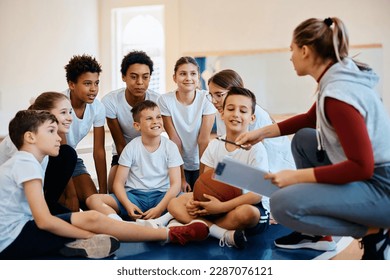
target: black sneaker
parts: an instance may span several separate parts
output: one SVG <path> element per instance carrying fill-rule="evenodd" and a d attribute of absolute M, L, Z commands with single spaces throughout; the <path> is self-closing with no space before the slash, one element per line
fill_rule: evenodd
<path fill-rule="evenodd" d="M 362 258 L 362 260 L 382 260 L 386 259 L 384 254 L 385 252 L 386 247 L 390 246 L 390 240 L 388 232 L 384 233 L 384 229 L 381 229 L 379 233 L 375 234 L 371 234 L 364 237 L 362 239 L 360 243 L 361 244 L 361 248 L 364 248 L 364 252 Z"/>
<path fill-rule="evenodd" d="M 282 248 L 289 249 L 302 249 L 306 248 L 311 249 L 323 251 L 330 251 L 336 249 L 336 244 L 333 240 L 331 236 L 318 236 L 308 235 L 297 232 L 293 232 L 286 236 L 279 238 L 274 241 L 275 246 Z"/>
<path fill-rule="evenodd" d="M 74 241 L 66 244 L 59 252 L 64 256 L 69 257 L 83 257 L 95 259 L 104 258 L 109 256 L 115 253 L 120 247 L 120 243 L 117 238 L 109 235 L 103 234 L 97 234 L 92 237 L 87 239 L 77 239 Z"/>

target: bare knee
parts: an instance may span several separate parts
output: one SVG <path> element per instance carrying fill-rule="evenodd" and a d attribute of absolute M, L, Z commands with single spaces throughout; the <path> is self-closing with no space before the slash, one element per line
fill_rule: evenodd
<path fill-rule="evenodd" d="M 86 198 L 85 202 L 88 208 L 90 209 L 94 209 L 94 205 L 95 207 L 97 203 L 102 203 L 101 199 L 99 194 L 92 194 L 92 195 Z"/>
<path fill-rule="evenodd" d="M 234 211 L 234 218 L 237 222 L 239 225 L 239 227 L 245 228 L 254 226 L 258 223 L 260 218 L 260 214 L 259 210 L 255 207 L 251 205 L 247 204 L 243 205 L 241 205 L 237 207 Z"/>
<path fill-rule="evenodd" d="M 101 213 L 95 210 L 87 210 L 89 211 L 84 211 L 83 214 L 84 217 L 83 222 L 87 225 L 95 225 L 100 222 L 104 215 L 104 214 Z"/>
<path fill-rule="evenodd" d="M 186 223 L 190 222 L 193 218 L 188 214 L 186 206 L 187 202 L 192 198 L 192 193 L 187 193 L 172 199 L 171 200 L 168 205 L 167 209 L 175 219 L 182 223 Z"/>

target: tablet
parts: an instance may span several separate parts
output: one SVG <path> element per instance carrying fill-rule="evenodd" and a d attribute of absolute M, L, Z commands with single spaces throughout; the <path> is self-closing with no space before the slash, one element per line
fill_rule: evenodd
<path fill-rule="evenodd" d="M 268 172 L 243 163 L 228 157 L 226 157 L 220 162 L 219 162 L 215 170 L 214 179 L 236 187 L 257 193 L 269 197 L 276 191 L 280 188 L 270 182 L 272 181 L 264 179 L 264 175 Z"/>

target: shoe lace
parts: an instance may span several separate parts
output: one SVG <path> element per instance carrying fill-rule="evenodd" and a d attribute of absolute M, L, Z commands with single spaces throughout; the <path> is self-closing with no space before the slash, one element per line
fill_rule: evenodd
<path fill-rule="evenodd" d="M 230 231 L 226 231 L 223 236 L 219 241 L 219 245 L 220 247 L 224 247 L 226 245 L 228 247 L 233 247 L 234 245 L 234 239 L 232 242 L 231 233 Z"/>

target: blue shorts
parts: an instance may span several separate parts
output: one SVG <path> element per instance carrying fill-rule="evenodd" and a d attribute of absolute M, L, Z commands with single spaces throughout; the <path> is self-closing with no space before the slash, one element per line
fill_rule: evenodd
<path fill-rule="evenodd" d="M 259 234 L 265 231 L 269 228 L 270 217 L 269 213 L 270 214 L 268 210 L 264 208 L 262 202 L 257 203 L 259 204 L 252 205 L 255 207 L 259 210 L 260 214 L 260 218 L 259 222 L 256 226 L 251 228 L 245 229 L 245 232 L 247 236 L 258 234 Z"/>
<path fill-rule="evenodd" d="M 126 192 L 127 196 L 128 199 L 134 204 L 141 209 L 142 213 L 158 205 L 164 197 L 166 193 L 167 192 L 155 191 L 147 191 L 135 190 L 131 190 Z M 127 211 L 123 205 L 122 205 L 114 194 L 110 194 L 115 200 L 117 204 L 120 211 L 119 215 L 124 217 L 128 216 Z M 166 212 L 164 210 L 163 214 Z"/>
<path fill-rule="evenodd" d="M 72 176 L 73 177 L 79 176 L 85 174 L 89 174 L 83 161 L 81 158 L 77 158 L 77 160 L 75 168 L 73 173 Z"/>

